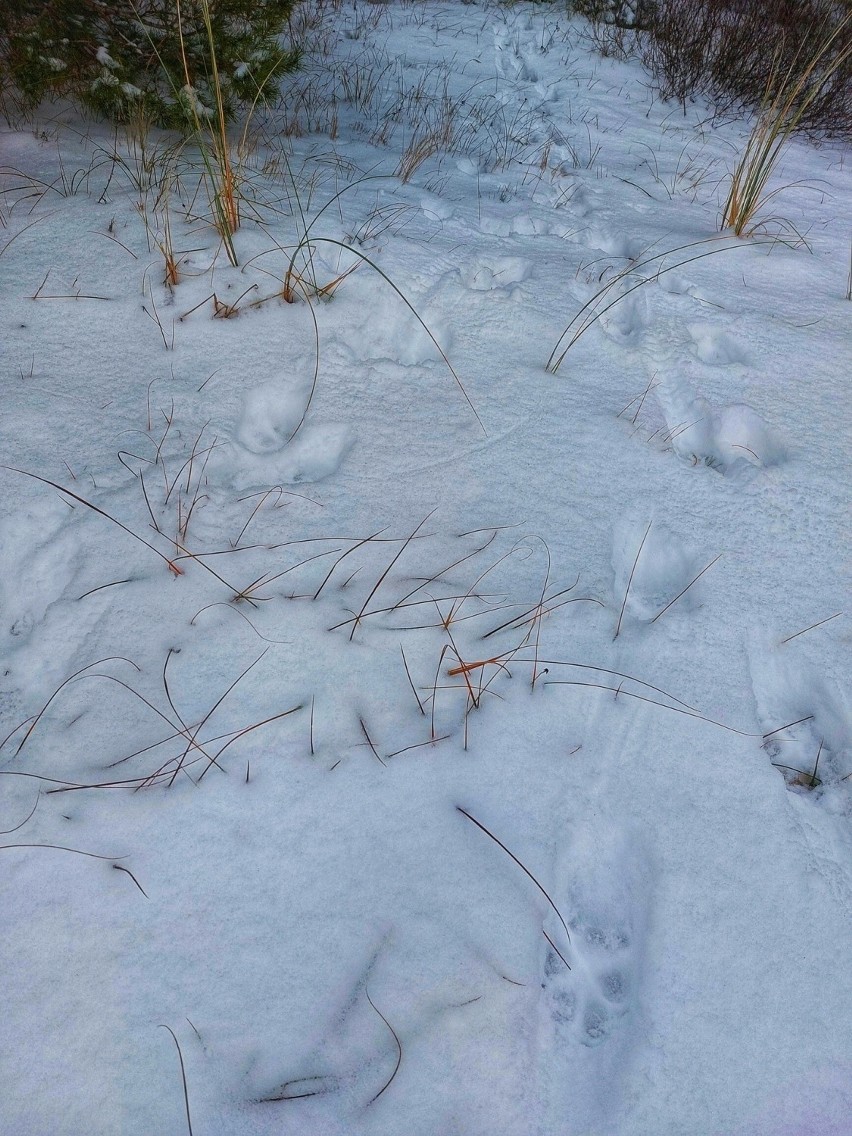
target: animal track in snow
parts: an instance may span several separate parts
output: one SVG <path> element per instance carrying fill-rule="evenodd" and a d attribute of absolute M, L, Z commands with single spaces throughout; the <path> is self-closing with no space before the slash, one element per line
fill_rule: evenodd
<path fill-rule="evenodd" d="M 495 63 L 498 75 L 505 79 L 539 83 L 540 79 L 539 69 L 535 59 L 535 52 L 524 46 L 520 32 L 507 28 L 495 28 L 494 33 Z"/>
<path fill-rule="evenodd" d="M 211 476 L 238 489 L 260 484 L 271 485 L 319 481 L 335 472 L 355 440 L 351 432 L 346 426 L 334 424 L 316 425 L 306 422 L 300 427 L 310 396 L 310 383 L 300 382 L 262 384 L 244 395 L 241 414 L 230 441 L 213 451 L 210 463 Z"/>
<path fill-rule="evenodd" d="M 622 232 L 611 233 L 593 228 L 587 232 L 586 243 L 590 249 L 599 250 L 610 256 L 630 261 L 641 259 L 642 254 L 648 246 L 642 239 L 629 236 Z"/>
<path fill-rule="evenodd" d="M 806 791 L 852 772 L 852 717 L 839 689 L 834 689 L 793 651 L 773 647 L 760 636 L 750 643 L 749 657 L 752 682 L 761 728 L 768 732 L 763 746 L 791 789 Z M 782 730 L 789 722 L 794 724 Z"/>
<path fill-rule="evenodd" d="M 709 295 L 678 272 L 674 271 L 667 271 L 658 277 L 657 285 L 663 292 L 676 296 L 680 295 L 690 297 L 718 308 L 724 308 L 723 304 L 717 299 Z"/>
<path fill-rule="evenodd" d="M 520 283 L 528 277 L 531 267 L 530 260 L 518 257 L 493 257 L 479 259 L 461 269 L 462 280 L 465 286 L 475 291 L 514 292 L 513 285 Z"/>
<path fill-rule="evenodd" d="M 708 560 L 703 561 L 686 548 L 681 541 L 662 524 L 638 524 L 626 520 L 617 526 L 614 534 L 612 560 L 614 581 L 613 598 L 617 609 L 624 603 L 624 617 L 649 622 L 678 597 L 678 604 L 685 609 L 694 608 L 700 601 L 702 580 L 689 587 Z"/>
<path fill-rule="evenodd" d="M 543 236 L 550 235 L 553 230 L 552 222 L 540 216 L 534 216 L 527 212 L 521 212 L 508 217 L 483 216 L 479 224 L 480 231 L 484 234 L 503 238 L 516 235 L 529 236 Z"/>
<path fill-rule="evenodd" d="M 642 288 L 630 291 L 635 282 L 626 276 L 617 286 L 621 298 L 605 313 L 598 318 L 598 322 L 607 337 L 625 346 L 632 346 L 637 344 L 648 325 L 648 312 L 646 295 Z M 607 295 L 606 304 L 611 304 L 615 295 Z"/>
<path fill-rule="evenodd" d="M 698 323 L 689 326 L 688 330 L 692 341 L 692 350 L 699 360 L 709 365 L 721 366 L 739 363 L 746 364 L 750 361 L 747 351 L 734 337 L 712 324 Z"/>
<path fill-rule="evenodd" d="M 0 526 L 0 642 L 6 651 L 13 651 L 26 643 L 35 627 L 42 623 L 52 605 L 63 598 L 72 580 L 85 559 L 77 530 L 67 524 L 67 514 L 60 511 L 60 503 L 55 500 L 47 500 L 34 505 L 25 513 L 7 518 Z M 28 566 L 23 574 L 20 566 L 24 563 Z"/>
<path fill-rule="evenodd" d="M 675 453 L 695 465 L 703 464 L 725 475 L 751 476 L 755 470 L 779 464 L 785 460 L 786 450 L 756 410 L 746 404 L 734 404 L 715 410 L 704 397 L 695 393 L 688 380 L 679 376 L 659 379 L 653 390 L 663 413 L 667 429 L 663 437 L 672 447 Z"/>
<path fill-rule="evenodd" d="M 593 1048 L 605 1042 L 635 1005 L 639 980 L 645 925 L 643 897 L 646 887 L 643 859 L 623 832 L 603 826 L 578 832 L 564 858 L 566 867 L 565 906 L 570 911 L 571 947 L 564 955 L 571 966 L 570 972 L 554 950 L 547 948 L 542 984 L 547 1008 L 559 1038 Z"/>
<path fill-rule="evenodd" d="M 234 434 L 235 440 L 246 450 L 257 455 L 265 455 L 281 450 L 287 443 L 303 417 L 310 394 L 310 384 L 305 382 L 284 384 L 268 383 L 251 389 L 244 395 L 241 416 Z"/>
<path fill-rule="evenodd" d="M 551 151 L 550 160 L 553 164 L 552 173 L 554 179 L 551 184 L 546 184 L 536 191 L 536 198 L 544 200 L 554 209 L 570 209 L 571 218 L 585 218 L 595 209 L 587 189 L 583 183 L 575 162 L 564 147 L 555 146 Z"/>

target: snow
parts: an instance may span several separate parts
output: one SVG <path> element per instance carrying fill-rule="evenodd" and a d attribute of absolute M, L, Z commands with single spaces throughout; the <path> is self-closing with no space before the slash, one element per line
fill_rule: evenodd
<path fill-rule="evenodd" d="M 7 125 L 0 137 L 0 384 L 0 740 L 4 1010 L 0 1131 L 9 1136 L 139 1136 L 188 1130 L 181 1061 L 193 1132 L 210 1136 L 454 1136 L 844 1136 L 852 1132 L 852 708 L 849 701 L 850 453 L 848 257 L 852 210 L 848 147 L 796 141 L 786 150 L 766 228 L 747 241 L 716 233 L 725 177 L 749 121 L 713 122 L 709 106 L 660 104 L 637 62 L 603 59 L 556 5 L 429 2 L 325 7 L 280 111 L 257 123 L 232 267 L 210 223 L 200 157 L 152 134 L 145 152 L 66 110 Z M 444 115 L 458 141 L 399 176 L 407 149 Z M 164 199 L 180 272 L 176 287 L 163 284 Z M 290 264 L 299 288 L 320 294 L 286 304 L 280 294 Z M 544 364 L 579 331 L 554 374 Z"/>

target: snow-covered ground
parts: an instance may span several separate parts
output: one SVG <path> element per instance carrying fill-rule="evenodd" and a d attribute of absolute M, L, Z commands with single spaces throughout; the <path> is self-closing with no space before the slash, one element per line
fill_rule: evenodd
<path fill-rule="evenodd" d="M 262 121 L 244 162 L 243 218 L 231 267 L 211 225 L 198 156 L 152 135 L 143 154 L 107 128 L 50 110 L 0 132 L 2 462 L 0 507 L 1 1029 L 0 1132 L 13 1136 L 261 1136 L 841 1136 L 852 1132 L 852 720 L 849 709 L 852 441 L 848 280 L 852 206 L 849 148 L 795 142 L 785 154 L 762 231 L 745 241 L 718 234 L 719 203 L 749 122 L 713 123 L 709 106 L 659 103 L 638 63 L 601 59 L 557 6 L 422 3 L 329 7 L 280 112 Z M 334 292 L 288 305 L 279 296 L 293 254 L 295 290 Z M 167 213 L 181 281 L 163 284 Z"/>

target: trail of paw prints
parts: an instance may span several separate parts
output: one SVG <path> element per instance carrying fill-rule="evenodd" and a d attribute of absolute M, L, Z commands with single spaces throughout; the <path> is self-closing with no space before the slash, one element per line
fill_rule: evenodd
<path fill-rule="evenodd" d="M 606 337 L 621 346 L 634 348 L 641 345 L 650 324 L 647 282 L 643 270 L 633 273 L 633 268 L 642 257 L 643 243 L 620 232 L 611 232 L 594 226 L 584 232 L 581 239 L 592 256 L 578 270 L 577 279 L 584 303 L 578 327 L 585 330 L 594 324 Z"/>
<path fill-rule="evenodd" d="M 708 321 L 687 322 L 695 303 L 709 303 L 716 307 L 724 306 L 704 296 L 686 277 L 669 272 L 664 255 L 641 239 L 620 230 L 593 224 L 583 231 L 581 239 L 593 257 L 579 275 L 588 288 L 591 305 L 589 316 L 609 338 L 626 346 L 636 347 L 647 336 L 646 349 L 654 362 L 671 357 L 672 344 L 679 341 L 680 348 L 707 366 L 747 365 L 751 363 L 750 353 L 742 342 L 719 324 Z M 651 307 L 656 317 L 667 316 L 665 328 L 661 327 L 659 317 L 652 320 Z M 686 309 L 680 297 L 686 298 Z"/>
<path fill-rule="evenodd" d="M 543 184 L 536 191 L 536 199 L 546 204 L 559 216 L 559 210 L 567 215 L 572 222 L 567 230 L 565 224 L 553 230 L 561 235 L 573 235 L 577 232 L 576 219 L 583 220 L 595 211 L 595 195 L 586 187 L 585 180 L 589 175 L 586 169 L 578 168 L 575 156 L 564 147 L 557 145 L 552 145 L 549 156 L 550 181 Z"/>
<path fill-rule="evenodd" d="M 646 927 L 646 913 L 649 900 L 647 874 L 644 857 L 622 830 L 589 828 L 576 834 L 564 858 L 565 885 L 562 891 L 572 939 L 565 951 L 554 936 L 546 946 L 542 982 L 544 1002 L 553 1025 L 557 1045 L 578 1045 L 593 1048 L 608 1042 L 636 1007 Z"/>
<path fill-rule="evenodd" d="M 719 298 L 708 293 L 686 277 L 675 271 L 667 271 L 657 278 L 657 286 L 664 293 L 674 297 L 683 297 L 696 300 L 700 303 L 718 308 L 725 308 Z"/>
<path fill-rule="evenodd" d="M 608 256 L 627 262 L 640 260 L 647 247 L 645 242 L 641 238 L 633 237 L 621 231 L 611 231 L 597 227 L 591 227 L 586 236 L 586 243 L 588 248 L 592 250 L 599 250 Z"/>
<path fill-rule="evenodd" d="M 551 194 L 539 188 L 531 193 L 519 177 L 509 177 L 503 173 L 486 173 L 478 176 L 478 191 L 491 208 L 484 210 L 475 225 L 483 235 L 502 239 L 515 236 L 530 237 L 556 236 L 561 239 L 573 231 L 572 218 L 565 213 L 561 215 L 556 213 Z"/>
<path fill-rule="evenodd" d="M 534 43 L 531 20 L 521 18 L 514 21 L 512 26 L 495 26 L 494 34 L 495 69 L 501 78 L 517 82 L 540 83 L 540 66 L 536 57 L 540 55 Z"/>

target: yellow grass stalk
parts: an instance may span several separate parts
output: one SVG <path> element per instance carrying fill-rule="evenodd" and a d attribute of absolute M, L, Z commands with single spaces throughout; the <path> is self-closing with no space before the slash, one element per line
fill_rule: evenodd
<path fill-rule="evenodd" d="M 839 38 L 852 24 L 851 11 L 823 41 L 799 76 L 794 75 L 799 60 L 797 56 L 779 83 L 778 65 L 773 69 L 759 113 L 742 155 L 731 176 L 731 182 L 722 217 L 721 229 L 731 228 L 736 236 L 750 236 L 756 231 L 756 217 L 764 207 L 783 187 L 767 192 L 767 185 L 788 142 L 825 85 L 852 56 L 852 41 L 830 58 Z"/>

